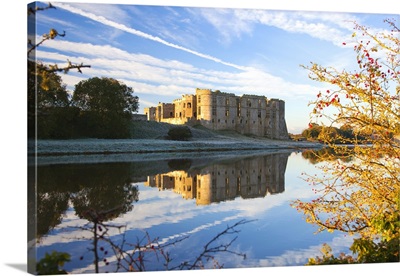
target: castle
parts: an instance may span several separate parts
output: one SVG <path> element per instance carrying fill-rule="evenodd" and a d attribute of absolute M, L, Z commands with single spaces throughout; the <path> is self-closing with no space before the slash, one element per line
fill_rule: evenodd
<path fill-rule="evenodd" d="M 250 95 L 236 96 L 235 94 L 222 92 L 218 90 L 202 89 L 197 88 L 195 95 L 191 94 L 184 95 L 179 99 L 174 100 L 173 103 L 160 103 L 155 107 L 144 108 L 144 111 L 149 121 L 155 121 L 173 124 L 186 124 L 191 125 L 200 124 L 211 130 L 233 130 L 239 133 L 243 134 L 259 136 L 274 139 L 289 139 L 285 118 L 285 104 L 283 100 L 277 99 L 268 99 L 264 96 Z"/>

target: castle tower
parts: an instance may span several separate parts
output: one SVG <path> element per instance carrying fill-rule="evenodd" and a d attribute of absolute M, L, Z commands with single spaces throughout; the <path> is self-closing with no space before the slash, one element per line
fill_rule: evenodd
<path fill-rule="evenodd" d="M 212 129 L 212 123 L 211 125 L 212 117 L 212 103 L 213 105 L 212 91 L 209 89 L 202 89 L 196 88 L 197 111 L 197 120 L 203 125 L 207 127 Z"/>
<path fill-rule="evenodd" d="M 281 100 L 277 99 L 270 99 L 267 104 L 267 122 L 265 130 L 265 136 L 274 139 L 288 139 L 289 135 L 288 135 L 286 123 L 285 118 L 285 102 Z"/>

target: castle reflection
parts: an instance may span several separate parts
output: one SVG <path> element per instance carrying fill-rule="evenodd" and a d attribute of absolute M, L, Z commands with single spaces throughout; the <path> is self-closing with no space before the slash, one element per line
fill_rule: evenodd
<path fill-rule="evenodd" d="M 195 199 L 197 205 L 206 205 L 224 201 L 233 200 L 238 197 L 245 199 L 253 198 L 264 197 L 268 194 L 275 194 L 284 192 L 285 188 L 285 174 L 289 153 L 278 153 L 269 155 L 233 160 L 228 160 L 220 163 L 212 164 L 199 168 L 191 168 L 187 170 L 175 170 L 170 172 L 148 176 L 146 186 L 154 187 L 160 190 L 172 190 L 176 193 L 181 194 L 184 199 Z"/>

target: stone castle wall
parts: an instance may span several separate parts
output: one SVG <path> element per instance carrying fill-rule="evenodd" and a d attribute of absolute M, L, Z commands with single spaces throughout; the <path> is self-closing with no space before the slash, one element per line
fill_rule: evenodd
<path fill-rule="evenodd" d="M 175 100 L 172 104 L 161 103 L 156 107 L 145 108 L 145 110 L 148 120 L 178 124 L 193 124 L 198 123 L 212 130 L 233 130 L 243 134 L 248 134 L 276 139 L 289 139 L 285 118 L 285 105 L 284 101 L 277 99 L 268 99 L 264 96 L 250 95 L 236 96 L 235 94 L 196 88 L 196 95 L 183 95 L 181 99 Z"/>

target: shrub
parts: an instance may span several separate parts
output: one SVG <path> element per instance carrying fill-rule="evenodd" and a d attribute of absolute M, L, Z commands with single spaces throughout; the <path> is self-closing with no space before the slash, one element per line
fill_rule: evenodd
<path fill-rule="evenodd" d="M 193 137 L 192 133 L 189 127 L 187 126 L 175 126 L 177 127 L 172 127 L 168 132 L 168 136 L 167 138 L 171 140 L 186 141 Z"/>

